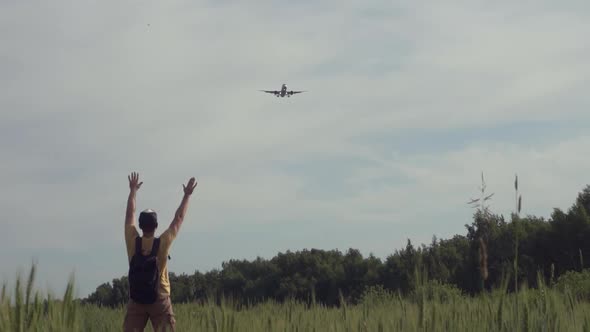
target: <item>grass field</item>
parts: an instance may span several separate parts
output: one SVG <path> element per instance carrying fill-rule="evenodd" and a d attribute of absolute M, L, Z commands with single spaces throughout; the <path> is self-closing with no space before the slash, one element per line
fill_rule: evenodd
<path fill-rule="evenodd" d="M 330 308 L 315 304 L 308 305 L 293 301 L 282 303 L 267 302 L 253 306 L 239 307 L 230 303 L 176 304 L 174 308 L 177 324 L 177 331 L 590 331 L 590 302 L 579 299 L 572 292 L 548 288 L 542 285 L 539 289 L 522 288 L 516 295 L 500 289 L 474 297 L 438 293 L 435 287 L 420 287 L 413 295 L 404 297 L 380 290 L 369 292 L 360 304 L 348 305 L 343 301 L 339 308 Z M 19 280 L 11 292 L 4 284 L 1 295 L 0 318 L 0 331 L 121 331 L 124 314 L 124 307 L 114 309 L 80 304 L 73 300 L 73 279 L 69 282 L 65 294 L 59 300 L 33 293 L 35 267 L 33 266 L 26 284 Z M 145 331 L 153 331 L 149 323 Z"/>

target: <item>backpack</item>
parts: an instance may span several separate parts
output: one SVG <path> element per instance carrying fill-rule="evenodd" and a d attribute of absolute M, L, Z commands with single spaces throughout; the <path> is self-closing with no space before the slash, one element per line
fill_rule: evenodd
<path fill-rule="evenodd" d="M 153 244 L 151 252 L 147 257 L 142 254 L 142 238 L 138 236 L 136 239 L 136 244 L 135 253 L 129 264 L 129 274 L 128 278 L 129 282 L 129 292 L 130 298 L 136 302 L 143 304 L 151 304 L 155 302 L 157 298 L 158 291 L 160 280 L 160 273 L 157 263 L 157 255 L 160 243 L 160 238 L 155 238 Z"/>

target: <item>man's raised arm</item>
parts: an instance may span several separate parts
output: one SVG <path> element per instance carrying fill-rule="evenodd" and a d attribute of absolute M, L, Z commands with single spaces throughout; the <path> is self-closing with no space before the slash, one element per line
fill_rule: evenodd
<path fill-rule="evenodd" d="M 139 174 L 134 172 L 128 176 L 130 190 L 128 198 L 127 205 L 125 221 L 125 225 L 134 225 L 134 217 L 136 206 L 135 202 L 136 194 L 143 182 L 139 182 Z"/>
<path fill-rule="evenodd" d="M 190 196 L 193 192 L 194 188 L 198 185 L 194 177 L 189 180 L 186 186 L 183 184 L 184 195 L 182 199 L 181 203 L 176 212 L 174 218 L 169 227 L 175 235 L 177 234 L 186 214 L 187 209 Z"/>

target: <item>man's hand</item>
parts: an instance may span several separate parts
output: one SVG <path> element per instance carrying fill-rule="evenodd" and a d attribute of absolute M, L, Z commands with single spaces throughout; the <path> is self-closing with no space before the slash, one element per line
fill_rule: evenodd
<path fill-rule="evenodd" d="M 128 177 L 130 189 L 132 192 L 136 192 L 141 186 L 143 182 L 139 182 L 139 174 L 135 172 L 132 172 Z"/>
<path fill-rule="evenodd" d="M 194 188 L 197 186 L 197 183 L 194 177 L 191 177 L 189 181 L 186 186 L 183 184 L 184 195 L 189 196 L 193 193 Z"/>

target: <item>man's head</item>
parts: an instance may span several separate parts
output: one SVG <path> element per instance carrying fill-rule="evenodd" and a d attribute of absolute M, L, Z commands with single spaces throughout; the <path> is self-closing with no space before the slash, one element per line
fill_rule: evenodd
<path fill-rule="evenodd" d="M 139 226 L 141 230 L 145 233 L 150 233 L 154 232 L 158 225 L 156 212 L 150 209 L 145 209 L 147 210 L 142 211 L 139 216 Z"/>

